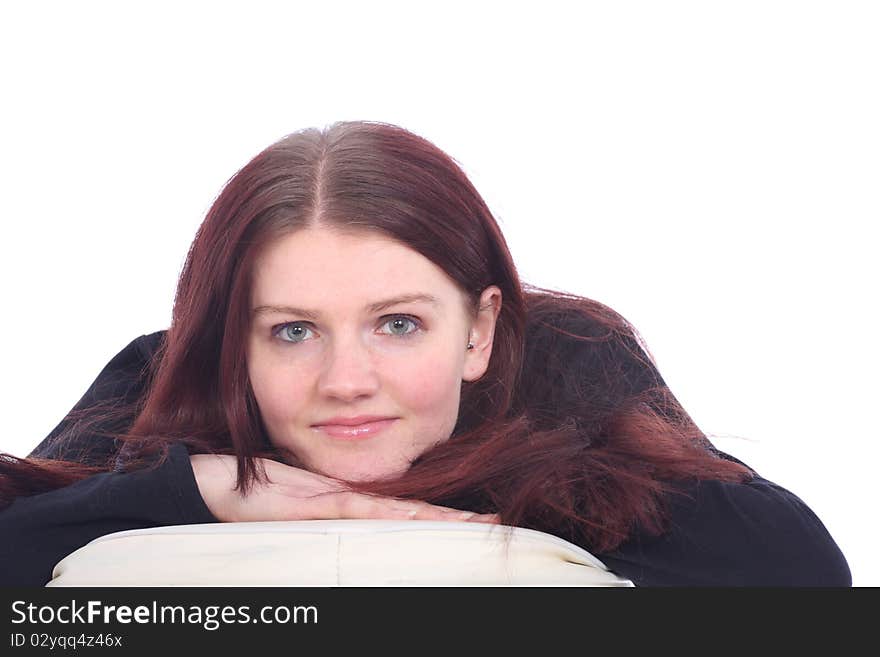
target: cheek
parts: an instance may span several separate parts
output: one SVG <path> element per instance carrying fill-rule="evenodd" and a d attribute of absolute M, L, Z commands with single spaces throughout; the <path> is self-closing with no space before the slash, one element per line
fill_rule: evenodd
<path fill-rule="evenodd" d="M 439 354 L 435 356 L 410 360 L 404 367 L 400 368 L 395 386 L 400 392 L 400 400 L 408 406 L 409 410 L 428 414 L 457 412 L 458 401 L 460 392 L 462 369 L 462 365 L 449 355 Z"/>
<path fill-rule="evenodd" d="M 261 367 L 259 363 L 249 369 L 251 386 L 263 419 L 267 424 L 271 425 L 278 421 L 286 420 L 296 415 L 304 404 L 301 380 L 299 382 L 292 368 L 281 368 Z"/>

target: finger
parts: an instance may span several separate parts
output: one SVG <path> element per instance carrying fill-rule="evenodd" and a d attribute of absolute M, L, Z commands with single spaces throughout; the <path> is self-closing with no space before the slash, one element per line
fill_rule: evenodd
<path fill-rule="evenodd" d="M 473 512 L 464 511 L 434 506 L 429 504 L 412 503 L 414 504 L 402 506 L 393 506 L 394 510 L 403 515 L 404 519 L 413 520 L 425 520 L 466 522 L 471 520 L 478 515 Z"/>
<path fill-rule="evenodd" d="M 501 520 L 499 514 L 479 514 L 470 521 L 490 524 L 501 524 Z"/>
<path fill-rule="evenodd" d="M 500 523 L 500 516 L 497 514 L 481 514 L 476 512 L 464 511 L 447 507 L 425 504 L 432 510 L 438 510 L 443 514 L 439 519 L 446 520 L 463 521 L 467 522 Z"/>
<path fill-rule="evenodd" d="M 498 523 L 500 518 L 495 514 L 484 514 L 434 505 L 422 502 L 412 502 L 401 506 L 394 507 L 397 512 L 405 514 L 405 519 L 414 520 L 433 520 L 455 522 L 471 522 Z"/>
<path fill-rule="evenodd" d="M 355 519 L 423 520 L 456 521 L 470 521 L 479 514 L 433 505 L 425 502 L 402 500 L 349 492 L 330 494 L 326 497 L 334 500 L 336 506 L 333 517 Z"/>

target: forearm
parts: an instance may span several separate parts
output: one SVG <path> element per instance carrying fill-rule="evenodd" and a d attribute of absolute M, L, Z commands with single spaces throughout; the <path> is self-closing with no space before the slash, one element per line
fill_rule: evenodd
<path fill-rule="evenodd" d="M 690 489 L 694 498 L 673 497 L 671 523 L 667 533 L 658 537 L 636 536 L 612 553 L 598 556 L 614 571 L 628 577 L 638 586 L 851 586 L 851 576 L 846 559 L 818 517 L 794 494 L 767 480 L 757 478 L 750 483 L 738 484 L 706 481 Z"/>
<path fill-rule="evenodd" d="M 94 476 L 62 489 L 19 499 L 0 513 L 0 584 L 7 586 L 41 586 L 50 581 L 55 564 L 70 553 L 97 537 L 119 531 L 159 526 L 216 522 L 199 494 L 186 450 L 181 444 L 171 447 L 168 459 L 157 468 L 129 473 L 107 473 Z"/>

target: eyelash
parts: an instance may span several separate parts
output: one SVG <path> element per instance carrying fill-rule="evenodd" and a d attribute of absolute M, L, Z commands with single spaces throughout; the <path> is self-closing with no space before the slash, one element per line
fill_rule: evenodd
<path fill-rule="evenodd" d="M 412 316 L 399 314 L 381 317 L 380 326 L 383 326 L 395 320 L 402 319 L 409 321 L 415 326 L 414 330 L 408 332 L 404 334 L 385 334 L 398 338 L 407 339 L 412 337 L 419 332 L 423 330 L 423 325 L 418 319 Z M 277 325 L 272 328 L 272 335 L 280 340 L 284 343 L 291 345 L 300 344 L 306 340 L 295 341 L 286 339 L 281 336 L 282 332 L 289 327 L 298 326 L 313 330 L 310 322 L 294 321 Z"/>

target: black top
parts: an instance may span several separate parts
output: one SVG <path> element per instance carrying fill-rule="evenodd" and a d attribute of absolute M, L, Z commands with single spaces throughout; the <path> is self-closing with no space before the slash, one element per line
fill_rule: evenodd
<path fill-rule="evenodd" d="M 641 586 L 851 586 L 851 574 L 843 554 L 816 515 L 796 495 L 758 476 L 743 484 L 703 481 L 689 489 L 693 499 L 677 496 L 672 501 L 670 531 L 659 537 L 636 535 L 611 553 L 593 553 L 614 572 Z M 98 537 L 113 532 L 158 526 L 218 522 L 201 499 L 185 446 L 178 444 L 171 447 L 168 459 L 158 468 L 129 473 L 112 472 L 96 475 L 62 489 L 18 499 L 0 513 L 0 585 L 42 586 L 50 580 L 53 566 L 71 552 Z M 132 401 L 143 392 L 146 367 L 164 335 L 161 331 L 135 339 L 106 366 L 75 408 L 87 408 L 97 401 L 120 397 Z M 73 458 L 86 462 L 100 462 L 115 446 L 111 439 L 94 438 L 85 450 L 80 443 L 75 450 L 55 439 L 64 427 L 64 421 L 30 455 L 46 458 Z M 737 460 L 720 452 L 721 457 Z"/>

